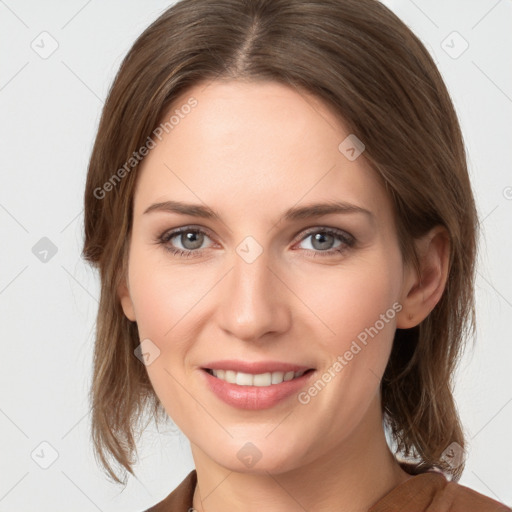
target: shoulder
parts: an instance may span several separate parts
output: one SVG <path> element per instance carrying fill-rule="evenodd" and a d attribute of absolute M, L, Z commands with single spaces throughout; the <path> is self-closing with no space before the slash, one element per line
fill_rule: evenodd
<path fill-rule="evenodd" d="M 444 510 L 456 512 L 476 511 L 483 512 L 511 512 L 512 510 L 504 504 L 489 497 L 479 493 L 467 487 L 454 482 L 448 482 L 445 486 L 434 495 L 432 502 L 427 511 L 430 512 Z"/>
<path fill-rule="evenodd" d="M 415 512 L 512 512 L 511 508 L 493 499 L 457 483 L 448 481 L 442 473 L 429 472 L 413 476 L 392 490 L 370 508 L 369 512 L 410 512 L 413 508 Z M 194 468 L 185 478 L 165 499 L 144 512 L 164 512 L 172 510 L 174 512 L 190 512 L 192 508 L 193 496 L 197 480 L 197 475 Z"/>
<path fill-rule="evenodd" d="M 166 498 L 144 512 L 167 512 L 171 511 L 176 512 L 189 512 L 192 510 L 193 496 L 197 480 L 197 476 L 194 468 L 184 479 Z"/>
<path fill-rule="evenodd" d="M 510 508 L 502 503 L 455 482 L 448 481 L 442 472 L 427 472 L 412 477 L 393 489 L 370 508 L 369 512 L 409 512 L 413 510 L 417 512 L 512 512 Z"/>

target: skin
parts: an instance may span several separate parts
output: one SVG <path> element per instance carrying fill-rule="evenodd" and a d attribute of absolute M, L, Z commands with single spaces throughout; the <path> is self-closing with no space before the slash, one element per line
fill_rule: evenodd
<path fill-rule="evenodd" d="M 362 155 L 352 162 L 337 148 L 350 132 L 328 107 L 313 96 L 273 82 L 217 82 L 195 85 L 175 101 L 174 110 L 193 96 L 199 103 L 145 158 L 138 171 L 126 282 L 118 290 L 125 315 L 137 324 L 141 340 L 149 338 L 161 353 L 146 369 L 155 391 L 169 415 L 190 441 L 198 479 L 193 505 L 197 511 L 333 511 L 365 511 L 396 486 L 411 477 L 399 467 L 387 445 L 382 426 L 379 385 L 390 354 L 395 329 L 412 327 L 425 318 L 440 298 L 446 282 L 449 244 L 442 229 L 436 228 L 416 244 L 422 261 L 421 277 L 402 261 L 390 201 L 380 180 Z M 295 395 L 266 410 L 240 410 L 223 402 L 205 386 L 201 367 L 211 360 L 228 359 L 285 361 L 315 368 L 318 379 L 361 333 L 397 302 L 402 308 L 308 404 L 301 404 Z M 282 219 L 287 208 L 329 201 L 344 201 L 368 210 L 372 215 L 357 213 L 332 214 L 288 222 Z M 161 211 L 144 212 L 150 205 L 170 200 L 206 205 L 218 212 L 223 221 Z M 343 243 L 335 238 L 313 246 L 313 235 L 328 226 L 350 234 L 357 241 L 341 253 L 321 255 Z M 155 242 L 162 233 L 184 226 L 200 227 L 207 232 L 199 249 L 179 235 L 164 244 Z M 248 235 L 252 236 L 263 252 L 250 264 L 235 250 Z M 249 469 L 236 456 L 247 441 L 255 444 L 262 458 Z M 185 257 L 171 254 L 165 245 L 202 252 L 199 256 Z"/>

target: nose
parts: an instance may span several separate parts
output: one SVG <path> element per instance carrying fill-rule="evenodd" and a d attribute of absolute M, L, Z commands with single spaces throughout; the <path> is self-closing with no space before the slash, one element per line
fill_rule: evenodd
<path fill-rule="evenodd" d="M 245 341 L 256 341 L 283 333 L 290 329 L 291 321 L 290 298 L 291 292 L 286 286 L 277 266 L 273 265 L 265 251 L 252 262 L 248 262 L 237 254 L 234 254 L 232 269 L 223 280 L 220 291 L 218 318 L 222 329 L 236 338 Z"/>

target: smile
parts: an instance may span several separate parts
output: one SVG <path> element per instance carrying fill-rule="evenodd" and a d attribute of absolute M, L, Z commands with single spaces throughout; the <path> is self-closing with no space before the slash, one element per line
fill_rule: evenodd
<path fill-rule="evenodd" d="M 257 374 L 253 374 L 220 369 L 205 369 L 209 374 L 221 380 L 232 384 L 236 384 L 242 386 L 247 386 L 266 387 L 295 379 L 300 377 L 311 370 L 291 371 L 285 372 L 279 371 Z"/>

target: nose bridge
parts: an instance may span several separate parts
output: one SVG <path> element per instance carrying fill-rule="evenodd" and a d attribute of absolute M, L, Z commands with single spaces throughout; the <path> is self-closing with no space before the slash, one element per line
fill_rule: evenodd
<path fill-rule="evenodd" d="M 221 300 L 223 310 L 221 315 L 223 328 L 239 339 L 250 340 L 256 339 L 268 332 L 276 332 L 287 328 L 289 317 L 286 301 L 283 291 L 279 289 L 279 281 L 274 274 L 268 252 L 253 239 L 248 238 L 239 245 L 233 257 L 233 267 L 226 279 Z"/>

